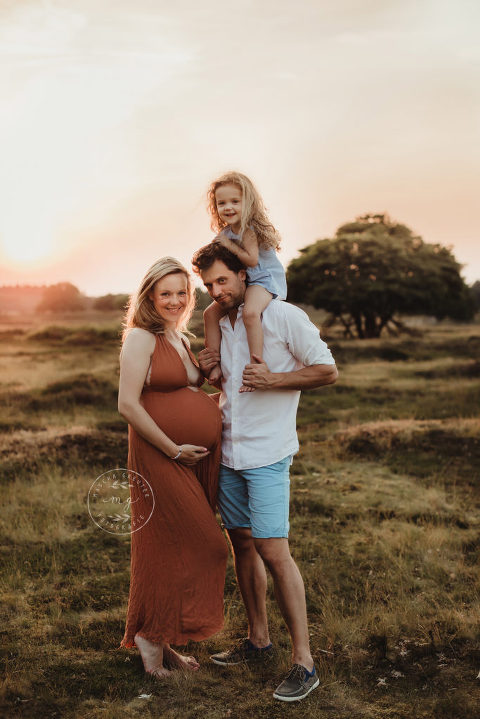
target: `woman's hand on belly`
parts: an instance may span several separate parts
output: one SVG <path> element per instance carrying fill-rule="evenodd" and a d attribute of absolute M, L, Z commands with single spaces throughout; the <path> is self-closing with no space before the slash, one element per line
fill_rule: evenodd
<path fill-rule="evenodd" d="M 179 446 L 179 450 L 183 450 L 177 461 L 185 465 L 189 466 L 194 465 L 199 461 L 205 458 L 210 452 L 205 447 L 201 447 L 194 445 L 187 444 L 183 444 Z"/>

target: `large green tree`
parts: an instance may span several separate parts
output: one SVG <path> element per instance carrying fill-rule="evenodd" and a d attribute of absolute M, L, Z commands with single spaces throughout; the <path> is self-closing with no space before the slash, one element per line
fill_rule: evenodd
<path fill-rule="evenodd" d="M 339 227 L 334 238 L 320 240 L 300 251 L 300 256 L 290 263 L 287 270 L 288 300 L 306 303 L 326 310 L 343 324 L 347 334 L 352 335 L 352 329 L 359 338 L 379 337 L 384 328 L 392 329 L 401 326 L 398 316 L 402 314 L 428 314 L 440 319 L 448 317 L 464 321 L 473 317 L 473 304 L 470 292 L 460 274 L 461 267 L 456 261 L 450 249 L 437 244 L 426 243 L 407 226 L 393 221 L 385 214 L 367 214 Z"/>
<path fill-rule="evenodd" d="M 199 310 L 203 310 L 211 304 L 212 300 L 208 293 L 197 286 L 195 289 L 195 309 Z"/>

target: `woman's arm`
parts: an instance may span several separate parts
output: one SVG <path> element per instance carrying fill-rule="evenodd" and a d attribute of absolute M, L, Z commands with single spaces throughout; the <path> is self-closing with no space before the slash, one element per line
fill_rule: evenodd
<path fill-rule="evenodd" d="M 247 229 L 243 235 L 242 240 L 242 246 L 227 237 L 222 233 L 213 240 L 223 245 L 239 258 L 242 263 L 247 267 L 255 267 L 258 263 L 259 252 L 257 239 L 255 234 L 252 229 Z"/>
<path fill-rule="evenodd" d="M 120 362 L 120 375 L 118 405 L 118 411 L 139 434 L 169 457 L 174 458 L 182 448 L 182 453 L 178 460 L 185 464 L 194 464 L 209 454 L 206 448 L 197 447 L 193 445 L 177 445 L 162 431 L 140 403 L 140 397 L 148 370 L 152 354 L 155 347 L 155 336 L 145 330 L 138 328 L 134 328 L 128 334 L 123 346 Z"/>

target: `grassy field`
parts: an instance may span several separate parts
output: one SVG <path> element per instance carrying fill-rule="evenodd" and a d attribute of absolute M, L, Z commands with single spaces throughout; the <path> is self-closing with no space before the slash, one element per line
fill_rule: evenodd
<path fill-rule="evenodd" d="M 288 637 L 270 592 L 271 631 L 278 650 L 274 664 L 260 676 L 241 666 L 228 671 L 208 663 L 209 652 L 222 649 L 244 632 L 244 614 L 231 563 L 228 568 L 225 599 L 226 625 L 224 633 L 190 649 L 203 664 L 198 675 L 176 676 L 161 683 L 145 676 L 137 651 L 118 649 L 123 632 L 129 581 L 129 537 L 109 535 L 92 524 L 85 505 L 89 487 L 100 473 L 126 464 L 126 425 L 116 412 L 119 317 L 93 315 L 87 318 L 64 318 L 49 326 L 34 318 L 0 322 L 1 479 L 3 508 L 0 518 L 2 572 L 1 587 L 3 684 L 0 700 L 5 717 L 120 719 L 140 716 L 191 719 L 310 717 L 387 719 L 480 718 L 480 518 L 480 325 L 425 325 L 418 335 L 372 341 L 345 340 L 331 329 L 329 340 L 341 371 L 338 385 L 303 394 L 298 419 L 301 448 L 292 468 L 291 545 L 305 580 L 313 650 L 322 687 L 297 706 L 275 702 L 270 694 L 289 663 Z"/>

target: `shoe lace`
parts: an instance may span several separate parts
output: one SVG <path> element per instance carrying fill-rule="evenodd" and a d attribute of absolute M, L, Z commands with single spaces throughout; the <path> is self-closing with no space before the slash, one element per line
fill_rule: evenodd
<path fill-rule="evenodd" d="M 304 666 L 295 663 L 287 676 L 285 680 L 294 680 L 298 679 L 304 682 L 305 678 L 305 673 L 306 671 Z"/>
<path fill-rule="evenodd" d="M 236 641 L 233 645 L 230 653 L 234 653 L 238 651 L 243 651 L 249 646 L 249 642 L 248 638 L 244 638 Z"/>

